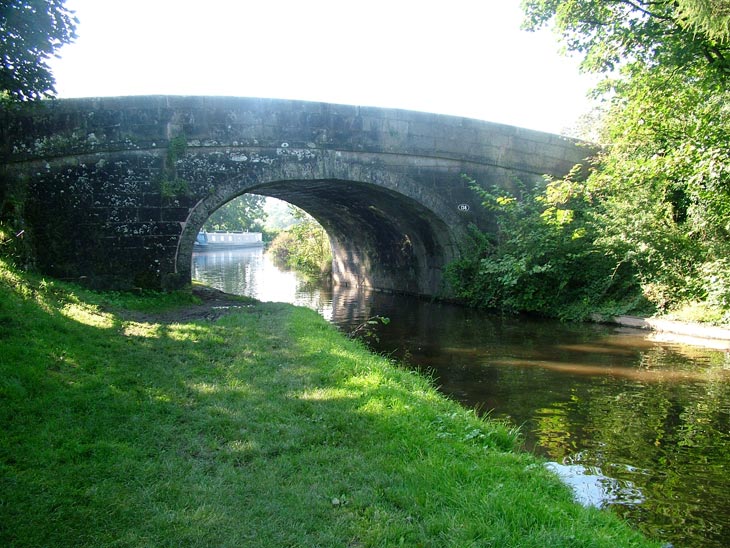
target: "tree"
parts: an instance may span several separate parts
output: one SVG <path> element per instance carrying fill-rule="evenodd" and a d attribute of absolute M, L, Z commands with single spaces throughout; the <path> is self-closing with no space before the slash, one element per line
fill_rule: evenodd
<path fill-rule="evenodd" d="M 296 223 L 288 229 L 280 232 L 272 242 L 267 252 L 274 258 L 274 262 L 285 268 L 291 269 L 311 278 L 317 278 L 331 271 L 332 263 L 332 255 L 328 235 L 322 226 L 312 217 L 304 211 L 294 206 L 289 206 Z"/>
<path fill-rule="evenodd" d="M 203 228 L 208 231 L 258 231 L 262 230 L 263 222 L 266 218 L 266 214 L 263 208 L 265 197 L 251 194 L 246 194 L 229 202 L 221 207 L 212 214 L 205 223 Z"/>
<path fill-rule="evenodd" d="M 269 231 L 274 232 L 290 228 L 298 222 L 296 215 L 297 208 L 284 201 L 274 198 L 268 197 L 263 208 L 267 214 L 265 228 Z"/>
<path fill-rule="evenodd" d="M 482 198 L 484 206 L 493 213 L 497 231 L 493 235 L 474 234 L 473 251 L 447 267 L 446 276 L 456 295 L 471 305 L 511 312 L 523 311 L 574 320 L 583 319 L 592 313 L 602 311 L 614 313 L 639 306 L 641 299 L 637 298 L 637 284 L 633 278 L 633 272 L 620 255 L 600 244 L 595 220 L 600 210 L 587 186 L 578 180 L 579 170 L 575 171 L 563 179 L 548 180 L 546 185 L 527 186 L 516 182 L 518 192 L 512 193 L 498 187 L 482 188 L 473 180 L 469 186 Z"/>
<path fill-rule="evenodd" d="M 677 12 L 681 19 L 686 20 L 688 25 L 703 32 L 708 36 L 716 40 L 730 40 L 730 1 L 726 0 L 677 0 Z"/>
<path fill-rule="evenodd" d="M 534 29 L 552 21 L 568 50 L 583 54 L 582 69 L 607 74 L 598 90 L 609 103 L 601 130 L 606 149 L 599 157 L 586 187 L 601 205 L 597 245 L 622 253 L 635 270 L 646 294 L 659 309 L 669 309 L 694 301 L 709 303 L 730 322 L 730 167 L 730 85 L 730 41 L 726 40 L 730 5 L 729 0 L 611 0 L 523 0 L 527 27 Z"/>
<path fill-rule="evenodd" d="M 730 7 L 729 0 L 686 0 L 676 3 L 672 0 L 523 0 L 522 5 L 526 15 L 523 27 L 532 31 L 552 21 L 567 50 L 583 54 L 582 69 L 591 72 L 606 72 L 637 62 L 646 67 L 661 65 L 681 67 L 689 65 L 699 59 L 706 61 L 714 70 L 726 77 L 730 74 L 730 43 L 721 41 L 727 30 Z M 723 12 L 724 18 L 717 19 L 712 15 Z"/>
<path fill-rule="evenodd" d="M 6 100 L 17 101 L 31 101 L 55 95 L 55 80 L 46 61 L 61 47 L 75 40 L 78 21 L 64 5 L 65 0 L 0 0 L 0 40 L 2 60 L 0 66 L 0 96 Z"/>

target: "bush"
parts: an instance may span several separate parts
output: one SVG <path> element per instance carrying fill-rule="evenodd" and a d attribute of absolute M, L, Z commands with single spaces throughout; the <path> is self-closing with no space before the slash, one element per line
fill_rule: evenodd
<path fill-rule="evenodd" d="M 328 237 L 325 231 L 317 222 L 310 218 L 278 234 L 272 242 L 268 250 L 278 265 L 300 272 L 306 276 L 313 277 L 319 277 L 331 270 L 332 256 Z"/>
<path fill-rule="evenodd" d="M 498 229 L 494 237 L 475 233 L 471 246 L 462 259 L 447 267 L 447 279 L 458 296 L 471 305 L 511 312 L 525 311 L 567 319 L 582 319 L 594 312 L 608 309 L 612 312 L 623 312 L 642 301 L 630 262 L 620 252 L 597 245 L 598 230 L 594 221 L 594 200 L 584 185 L 573 180 L 572 175 L 560 180 L 548 180 L 547 185 L 537 185 L 531 188 L 518 183 L 518 193 L 514 195 L 498 188 L 487 190 L 480 188 L 472 180 L 472 188 L 481 195 L 485 207 L 493 212 Z"/>

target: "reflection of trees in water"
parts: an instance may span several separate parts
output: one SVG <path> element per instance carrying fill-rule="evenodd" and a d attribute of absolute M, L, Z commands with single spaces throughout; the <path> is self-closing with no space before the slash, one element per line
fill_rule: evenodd
<path fill-rule="evenodd" d="M 717 365 L 705 365 L 705 381 L 682 382 L 681 377 L 654 382 L 650 378 L 654 369 L 677 361 L 671 349 L 655 348 L 643 354 L 640 367 L 645 368 L 648 382 L 624 381 L 616 382 L 611 379 L 593 385 L 573 385 L 568 398 L 537 411 L 534 427 L 538 442 L 550 459 L 568 462 L 579 447 L 580 464 L 598 467 L 604 474 L 621 482 L 631 482 L 637 486 L 646 499 L 640 506 L 629 503 L 615 509 L 652 534 L 671 537 L 693 546 L 708 546 L 708 533 L 721 545 L 730 533 L 730 522 L 726 512 L 730 482 L 726 471 L 730 465 L 730 386 L 722 364 L 724 358 L 720 353 L 711 359 Z M 685 359 L 683 368 L 695 380 L 697 366 Z M 708 523 L 713 523 L 713 531 L 708 531 Z"/>
<path fill-rule="evenodd" d="M 468 331 L 480 329 L 465 322 L 453 331 L 457 334 L 429 340 L 430 351 L 414 352 L 413 362 L 437 364 L 438 385 L 459 399 L 499 417 L 510 416 L 515 423 L 523 426 L 526 446 L 554 461 L 594 467 L 609 479 L 604 486 L 613 499 L 613 509 L 653 535 L 687 546 L 724 546 L 730 535 L 730 522 L 726 510 L 730 497 L 730 376 L 727 353 L 698 348 L 658 345 L 636 338 L 623 339 L 586 326 L 582 334 L 556 324 L 525 321 L 517 332 L 513 321 L 490 320 L 481 331 L 481 338 Z M 434 346 L 449 347 L 447 360 L 433 353 Z"/>
<path fill-rule="evenodd" d="M 263 259 L 263 248 L 253 249 L 235 249 L 197 252 L 193 254 L 192 263 L 192 275 L 194 279 L 228 293 L 244 295 L 255 297 L 252 293 L 257 283 L 257 273 L 260 269 L 260 264 Z"/>
<path fill-rule="evenodd" d="M 282 270 L 274 265 L 262 248 L 240 248 L 225 250 L 207 250 L 194 253 L 192 261 L 193 279 L 229 293 L 249 296 L 260 300 L 286 302 L 309 307 L 319 312 L 328 320 L 331 316 L 331 287 L 326 280 L 314 280 L 308 279 L 293 271 Z"/>

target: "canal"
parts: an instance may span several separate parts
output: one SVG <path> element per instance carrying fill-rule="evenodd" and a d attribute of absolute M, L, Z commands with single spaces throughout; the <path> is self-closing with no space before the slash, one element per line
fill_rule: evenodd
<path fill-rule="evenodd" d="M 531 318 L 504 317 L 453 305 L 355 289 L 309 285 L 292 273 L 278 270 L 260 249 L 200 252 L 193 255 L 193 278 L 230 293 L 248 295 L 264 301 L 284 301 L 313 308 L 345 332 L 350 332 L 374 316 L 388 317 L 388 323 L 377 322 L 360 331 L 373 350 L 390 356 L 431 376 L 443 393 L 493 418 L 507 420 L 521 427 L 526 449 L 540 455 L 571 485 L 581 503 L 609 508 L 649 535 L 676 548 L 730 547 L 730 352 L 660 341 L 642 331 L 592 324 L 570 324 Z"/>

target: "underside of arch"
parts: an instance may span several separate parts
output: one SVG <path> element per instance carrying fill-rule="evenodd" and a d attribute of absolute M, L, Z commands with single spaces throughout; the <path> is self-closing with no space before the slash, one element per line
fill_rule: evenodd
<path fill-rule="evenodd" d="M 299 207 L 314 217 L 327 230 L 333 253 L 333 280 L 336 284 L 369 287 L 374 289 L 420 295 L 443 295 L 443 269 L 456 255 L 455 237 L 447 223 L 435 213 L 411 197 L 371 183 L 338 179 L 294 180 L 275 181 L 232 192 L 226 201 L 246 192 L 277 198 Z M 198 204 L 183 235 L 184 244 L 179 248 L 178 271 L 190 268 L 190 256 L 195 235 L 207 218 L 221 204 L 212 197 Z"/>

